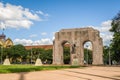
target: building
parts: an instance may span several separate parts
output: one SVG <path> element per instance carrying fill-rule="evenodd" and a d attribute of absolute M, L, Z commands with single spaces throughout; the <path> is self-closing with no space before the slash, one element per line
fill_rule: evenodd
<path fill-rule="evenodd" d="M 1 34 L 0 35 L 0 47 L 7 48 L 11 47 L 13 44 L 12 40 L 9 38 L 6 39 L 6 35 L 3 33 Z"/>
<path fill-rule="evenodd" d="M 34 45 L 32 46 L 26 46 L 24 47 L 28 50 L 34 48 L 42 48 L 46 50 L 54 48 L 53 47 L 53 45 L 35 45 L 37 46 Z"/>
<path fill-rule="evenodd" d="M 53 45 L 52 44 L 50 45 L 37 45 L 25 46 L 25 49 L 29 50 L 33 48 L 41 48 L 46 50 L 51 49 L 53 49 Z M 65 44 L 66 47 L 69 47 L 69 44 Z"/>

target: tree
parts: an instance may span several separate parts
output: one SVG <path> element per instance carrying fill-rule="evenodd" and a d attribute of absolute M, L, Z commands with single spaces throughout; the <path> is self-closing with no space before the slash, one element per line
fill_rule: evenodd
<path fill-rule="evenodd" d="M 27 50 L 28 53 L 30 53 L 28 57 L 29 57 L 29 59 L 32 59 L 32 62 L 35 63 L 36 59 L 39 58 L 42 60 L 40 61 L 50 64 L 52 63 L 52 49 L 44 50 L 46 49 L 40 48 L 32 48 L 31 50 Z M 29 61 L 30 61 L 31 60 L 29 60 Z"/>
<path fill-rule="evenodd" d="M 92 56 L 92 50 L 85 48 L 84 49 L 84 59 L 86 62 L 88 58 L 88 64 L 92 64 L 93 59 Z"/>
<path fill-rule="evenodd" d="M 111 27 L 110 31 L 113 32 L 113 39 L 111 45 L 112 45 L 112 49 L 114 52 L 113 59 L 117 61 L 118 62 L 120 62 L 120 45 L 119 47 L 120 43 L 120 11 L 113 19 L 111 24 L 112 28 Z"/>
<path fill-rule="evenodd" d="M 104 64 L 109 64 L 109 54 L 110 46 L 104 46 L 103 49 L 103 58 Z"/>
<path fill-rule="evenodd" d="M 42 62 L 50 64 L 52 63 L 52 49 L 44 50 L 46 49 L 39 48 L 40 52 L 40 56 L 39 56 L 42 61 Z"/>
<path fill-rule="evenodd" d="M 40 56 L 42 59 L 42 61 L 48 63 L 46 64 L 51 64 L 52 62 L 52 49 L 47 49 L 49 50 L 42 50 L 45 51 L 41 53 Z"/>
<path fill-rule="evenodd" d="M 10 48 L 11 50 L 10 54 L 11 52 L 11 56 L 10 57 L 12 58 L 12 62 L 15 63 L 16 63 L 20 62 L 25 61 L 25 60 L 27 56 L 27 52 L 24 46 L 20 44 L 16 45 L 15 45 Z"/>
<path fill-rule="evenodd" d="M 64 55 L 63 53 L 64 57 L 64 64 L 70 64 L 70 47 L 64 47 Z"/>

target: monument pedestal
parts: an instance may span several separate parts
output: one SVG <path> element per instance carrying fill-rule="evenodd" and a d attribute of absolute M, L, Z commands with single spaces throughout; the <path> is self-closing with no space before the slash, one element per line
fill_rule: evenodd
<path fill-rule="evenodd" d="M 37 58 L 36 63 L 35 61 L 35 66 L 39 66 L 43 65 L 40 58 Z"/>
<path fill-rule="evenodd" d="M 3 65 L 10 65 L 10 62 L 8 58 L 7 57 L 4 61 Z"/>
<path fill-rule="evenodd" d="M 73 59 L 73 61 L 72 65 L 74 66 L 78 66 L 79 65 L 77 57 L 76 59 Z"/>

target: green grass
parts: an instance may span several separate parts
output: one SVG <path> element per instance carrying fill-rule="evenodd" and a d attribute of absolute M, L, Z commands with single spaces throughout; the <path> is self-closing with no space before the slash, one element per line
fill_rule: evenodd
<path fill-rule="evenodd" d="M 53 65 L 49 66 L 41 66 L 27 65 L 8 65 L 10 66 L 6 65 L 0 65 L 0 73 L 12 73 L 25 72 L 37 71 L 48 70 L 55 70 L 60 69 L 73 68 L 78 68 L 81 66 L 51 66 Z"/>

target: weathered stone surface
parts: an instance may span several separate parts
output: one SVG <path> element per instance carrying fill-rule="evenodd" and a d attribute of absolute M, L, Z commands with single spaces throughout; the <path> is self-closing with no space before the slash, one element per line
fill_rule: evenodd
<path fill-rule="evenodd" d="M 99 31 L 92 28 L 76 28 L 72 29 L 63 29 L 58 32 L 55 33 L 55 40 L 53 42 L 53 64 L 55 64 L 59 65 L 64 64 L 63 59 L 63 46 L 67 41 L 70 45 L 70 55 L 71 65 L 84 65 L 84 43 L 88 41 L 90 41 L 92 43 L 93 49 L 93 60 L 92 64 L 97 65 L 103 64 L 103 56 L 102 58 L 103 52 L 103 44 L 102 39 L 99 35 Z"/>

